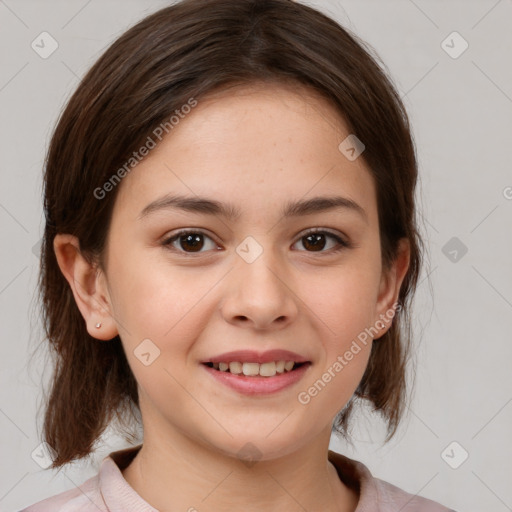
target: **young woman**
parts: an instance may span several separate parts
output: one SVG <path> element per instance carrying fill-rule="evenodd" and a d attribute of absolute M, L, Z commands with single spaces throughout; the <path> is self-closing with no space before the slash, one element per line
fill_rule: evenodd
<path fill-rule="evenodd" d="M 406 404 L 406 365 L 411 345 L 409 309 L 422 263 L 422 242 L 417 229 L 414 197 L 418 167 L 407 115 L 392 83 L 361 40 L 315 9 L 287 0 L 186 0 L 151 14 L 116 40 L 83 79 L 64 110 L 49 146 L 44 179 L 45 233 L 42 248 L 41 288 L 47 337 L 57 359 L 45 417 L 44 437 L 56 468 L 89 455 L 110 422 L 143 424 L 143 444 L 112 453 L 104 459 L 98 474 L 78 487 L 25 508 L 25 512 L 88 511 L 301 511 L 346 512 L 449 511 L 444 506 L 373 477 L 366 465 L 328 449 L 332 430 L 350 440 L 348 428 L 358 401 L 366 401 L 388 421 L 388 440 L 394 435 Z"/>

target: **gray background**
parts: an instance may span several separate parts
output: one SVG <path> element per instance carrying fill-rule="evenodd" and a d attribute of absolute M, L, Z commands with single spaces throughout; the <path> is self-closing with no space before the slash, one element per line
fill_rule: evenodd
<path fill-rule="evenodd" d="M 512 439 L 511 331 L 512 325 L 512 180 L 510 151 L 512 130 L 512 0 L 435 1 L 419 0 L 375 1 L 316 0 L 310 3 L 337 19 L 373 46 L 388 67 L 411 115 L 422 176 L 417 200 L 424 219 L 423 231 L 430 253 L 417 295 L 415 319 L 417 374 L 416 393 L 397 437 L 383 446 L 384 427 L 376 415 L 362 414 L 354 431 L 355 451 L 333 437 L 330 447 L 367 464 L 374 475 L 412 493 L 426 496 L 457 510 L 512 511 Z M 41 172 L 45 149 L 60 109 L 90 65 L 117 36 L 147 14 L 169 4 L 163 1 L 101 1 L 97 0 L 47 1 L 0 0 L 1 108 L 0 227 L 1 231 L 0 300 L 1 357 L 0 394 L 0 510 L 13 511 L 79 484 L 97 472 L 99 462 L 109 452 L 126 446 L 120 438 L 108 432 L 91 462 L 74 463 L 58 473 L 40 468 L 31 456 L 40 443 L 41 385 L 50 375 L 42 352 L 30 362 L 30 357 L 42 337 L 34 297 L 39 262 L 34 252 L 42 233 Z M 59 45 L 53 54 L 44 60 L 30 46 L 43 30 L 49 32 Z M 456 30 L 470 46 L 458 58 L 451 57 L 462 50 L 463 40 L 449 35 Z"/>

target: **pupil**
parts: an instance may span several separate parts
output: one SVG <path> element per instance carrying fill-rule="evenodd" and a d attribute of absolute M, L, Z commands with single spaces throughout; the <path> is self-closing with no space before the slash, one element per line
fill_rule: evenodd
<path fill-rule="evenodd" d="M 187 244 L 192 251 L 196 251 L 201 250 L 203 246 L 202 239 L 202 235 L 198 234 L 190 234 L 181 236 L 182 246 L 184 249 Z M 304 237 L 307 241 L 305 245 L 308 248 L 314 250 L 322 250 L 325 246 L 325 236 L 320 233 L 314 233 Z"/>
<path fill-rule="evenodd" d="M 315 233 L 308 235 L 305 237 L 308 242 L 308 243 L 304 245 L 310 245 L 308 241 L 313 240 L 313 241 L 311 245 L 314 251 L 315 250 L 320 250 L 324 248 L 325 244 L 325 240 L 321 240 L 324 238 L 324 235 L 319 233 Z"/>
<path fill-rule="evenodd" d="M 183 243 L 184 240 L 184 245 L 190 244 L 193 252 L 201 249 L 203 245 L 201 242 L 201 236 L 203 236 L 198 234 L 192 235 L 194 234 L 189 234 L 181 237 Z M 182 247 L 185 248 L 187 247 Z"/>

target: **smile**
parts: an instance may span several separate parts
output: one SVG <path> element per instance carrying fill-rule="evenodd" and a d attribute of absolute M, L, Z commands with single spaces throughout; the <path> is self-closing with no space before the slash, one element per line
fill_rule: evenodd
<path fill-rule="evenodd" d="M 257 363 L 245 362 L 216 363 L 208 362 L 200 365 L 218 382 L 244 395 L 263 395 L 277 392 L 293 385 L 303 378 L 304 375 L 312 365 L 311 362 L 276 361 L 278 362 Z M 278 372 L 278 368 L 283 370 Z"/>
<path fill-rule="evenodd" d="M 209 366 L 222 372 L 228 372 L 232 374 L 239 375 L 252 376 L 273 377 L 276 375 L 292 371 L 297 367 L 306 363 L 296 363 L 293 361 L 282 361 L 273 361 L 260 364 L 253 362 L 244 362 L 244 363 L 233 361 L 234 362 L 205 363 Z"/>

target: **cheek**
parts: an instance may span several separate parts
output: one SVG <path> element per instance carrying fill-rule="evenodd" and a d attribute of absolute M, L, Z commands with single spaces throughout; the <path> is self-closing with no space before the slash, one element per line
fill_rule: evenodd
<path fill-rule="evenodd" d="M 342 410 L 352 397 L 360 382 L 366 368 L 370 352 L 371 346 L 361 346 L 358 353 L 352 353 L 350 361 L 345 358 L 345 353 L 341 351 L 308 382 L 304 383 L 297 396 L 298 406 L 308 418 L 328 418 L 332 421 L 337 414 Z"/>
<path fill-rule="evenodd" d="M 367 330 L 374 324 L 375 298 L 375 291 L 378 285 L 378 263 L 368 261 L 372 258 L 371 253 L 361 255 L 338 269 L 316 285 L 307 296 L 307 303 L 318 319 L 317 327 L 323 346 L 323 355 L 313 379 L 302 387 L 303 396 L 299 396 L 299 402 L 313 415 L 329 414 L 333 417 L 343 408 L 355 391 L 366 369 L 371 351 L 372 340 Z"/>
<path fill-rule="evenodd" d="M 116 300 L 114 304 L 116 319 L 125 326 L 128 336 L 136 338 L 150 338 L 161 339 L 171 336 L 173 332 L 181 330 L 185 324 L 190 324 L 191 320 L 200 309 L 204 313 L 205 299 L 221 277 L 215 272 L 202 273 L 196 268 L 174 265 L 161 257 L 148 259 L 147 252 L 127 252 L 117 259 L 118 263 L 109 273 Z"/>
<path fill-rule="evenodd" d="M 337 268 L 307 290 L 306 299 L 306 304 L 321 321 L 322 329 L 325 334 L 324 338 L 332 345 L 343 348 L 343 344 L 355 337 L 374 322 L 375 300 L 375 291 L 378 286 L 378 276 L 371 266 L 361 265 L 347 265 Z"/>

